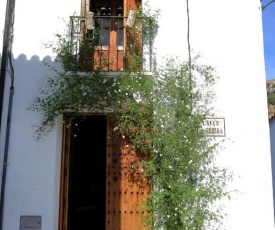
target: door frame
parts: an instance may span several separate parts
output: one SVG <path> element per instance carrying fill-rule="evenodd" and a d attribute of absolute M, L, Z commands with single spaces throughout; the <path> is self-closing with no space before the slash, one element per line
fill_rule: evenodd
<path fill-rule="evenodd" d="M 60 184 L 59 206 L 59 222 L 58 229 L 61 230 L 67 230 L 68 216 L 68 204 L 69 182 L 69 175 L 70 155 L 70 151 L 71 127 L 68 123 L 68 120 L 66 115 L 64 115 L 64 119 L 62 135 L 62 144 L 61 163 Z"/>

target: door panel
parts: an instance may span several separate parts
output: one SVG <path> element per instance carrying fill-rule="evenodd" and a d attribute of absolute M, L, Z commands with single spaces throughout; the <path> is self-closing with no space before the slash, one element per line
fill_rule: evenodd
<path fill-rule="evenodd" d="M 141 204 L 146 201 L 147 195 L 149 188 L 141 168 L 136 167 L 136 163 L 140 160 L 134 148 L 124 136 L 118 132 L 114 126 L 115 123 L 113 118 L 108 118 L 107 131 L 107 151 L 106 172 L 107 176 L 106 185 L 107 192 L 106 201 L 106 230 L 133 230 L 144 229 L 142 219 L 145 214 Z"/>

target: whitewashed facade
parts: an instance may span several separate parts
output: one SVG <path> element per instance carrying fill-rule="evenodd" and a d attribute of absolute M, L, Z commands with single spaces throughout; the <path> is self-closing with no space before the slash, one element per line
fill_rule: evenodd
<path fill-rule="evenodd" d="M 273 195 L 270 150 L 268 119 L 267 113 L 261 13 L 259 0 L 230 1 L 220 0 L 193 0 L 189 2 L 190 22 L 190 44 L 194 53 L 201 53 L 201 61 L 216 68 L 216 72 L 219 77 L 216 87 L 217 98 L 215 104 L 216 117 L 225 119 L 225 147 L 221 152 L 217 159 L 220 164 L 228 167 L 234 172 L 235 178 L 229 189 L 237 189 L 238 193 L 233 195 L 232 199 L 221 201 L 227 214 L 224 225 L 226 230 L 270 230 L 274 229 Z M 15 2 L 14 41 L 12 45 L 13 63 L 15 74 L 14 84 L 15 88 L 13 107 L 12 111 L 4 212 L 3 225 L 4 230 L 20 229 L 20 216 L 42 216 L 42 230 L 53 230 L 58 229 L 61 152 L 62 144 L 62 117 L 57 118 L 55 128 L 40 141 L 36 141 L 34 137 L 35 126 L 41 119 L 41 115 L 26 110 L 29 102 L 36 94 L 39 80 L 46 75 L 48 71 L 42 63 L 42 59 L 53 60 L 54 57 L 50 49 L 46 49 L 42 44 L 54 39 L 54 34 L 65 30 L 64 21 L 68 22 L 70 15 L 80 15 L 81 0 L 50 0 L 46 1 L 34 0 L 23 0 Z M 155 43 L 159 65 L 164 57 L 175 56 L 186 60 L 188 55 L 187 42 L 187 25 L 186 2 L 181 0 L 174 0 L 169 2 L 162 0 L 148 0 L 153 9 L 160 9 L 160 27 Z M 0 154 L 2 163 L 4 151 L 6 131 L 8 98 L 10 82 L 9 73 L 7 73 L 1 131 Z M 4 25 L 6 1 L 0 1 L 0 31 L 4 31 Z M 2 51 L 2 35 L 0 41 Z"/>

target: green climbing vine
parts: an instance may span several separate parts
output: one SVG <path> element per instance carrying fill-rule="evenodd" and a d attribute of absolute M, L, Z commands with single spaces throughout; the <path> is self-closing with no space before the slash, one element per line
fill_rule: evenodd
<path fill-rule="evenodd" d="M 71 62 L 75 60 L 74 54 L 70 50 L 70 45 L 66 38 L 58 35 L 57 47 L 52 47 L 63 66 L 63 71 L 52 69 L 55 74 L 45 78 L 39 88 L 39 94 L 34 98 L 29 107 L 30 110 L 41 112 L 44 118 L 36 131 L 40 137 L 55 125 L 55 118 L 60 115 L 68 113 L 76 114 L 81 113 L 89 114 L 98 113 L 115 116 L 118 128 L 131 142 L 139 151 L 142 159 L 140 163 L 149 182 L 152 186 L 148 200 L 144 207 L 147 211 L 145 222 L 148 228 L 174 230 L 189 230 L 210 229 L 214 226 L 220 226 L 223 215 L 220 209 L 213 209 L 215 202 L 228 194 L 225 187 L 231 178 L 229 172 L 225 169 L 215 165 L 215 157 L 220 147 L 219 143 L 214 139 L 208 136 L 203 128 L 205 119 L 212 116 L 211 102 L 215 95 L 212 87 L 215 83 L 215 76 L 213 67 L 199 64 L 199 57 L 192 60 L 192 71 L 190 76 L 189 62 L 180 63 L 174 58 L 168 59 L 162 67 L 155 65 L 150 74 L 133 61 L 124 71 L 115 76 L 109 76 L 105 71 L 90 71 L 85 68 L 85 74 L 80 74 L 79 68 L 68 71 Z M 151 42 L 157 31 L 157 18 L 148 16 L 139 22 L 148 36 L 149 30 L 144 28 L 153 28 L 153 34 L 144 42 Z M 141 61 L 138 54 L 133 60 Z"/>

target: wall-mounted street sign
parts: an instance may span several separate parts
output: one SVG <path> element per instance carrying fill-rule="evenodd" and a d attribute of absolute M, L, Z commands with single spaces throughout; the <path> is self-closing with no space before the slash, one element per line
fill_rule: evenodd
<path fill-rule="evenodd" d="M 225 137 L 226 133 L 225 132 L 225 119 L 223 118 L 208 118 L 206 119 L 205 119 L 203 127 L 206 132 L 208 136 L 219 137 Z"/>

